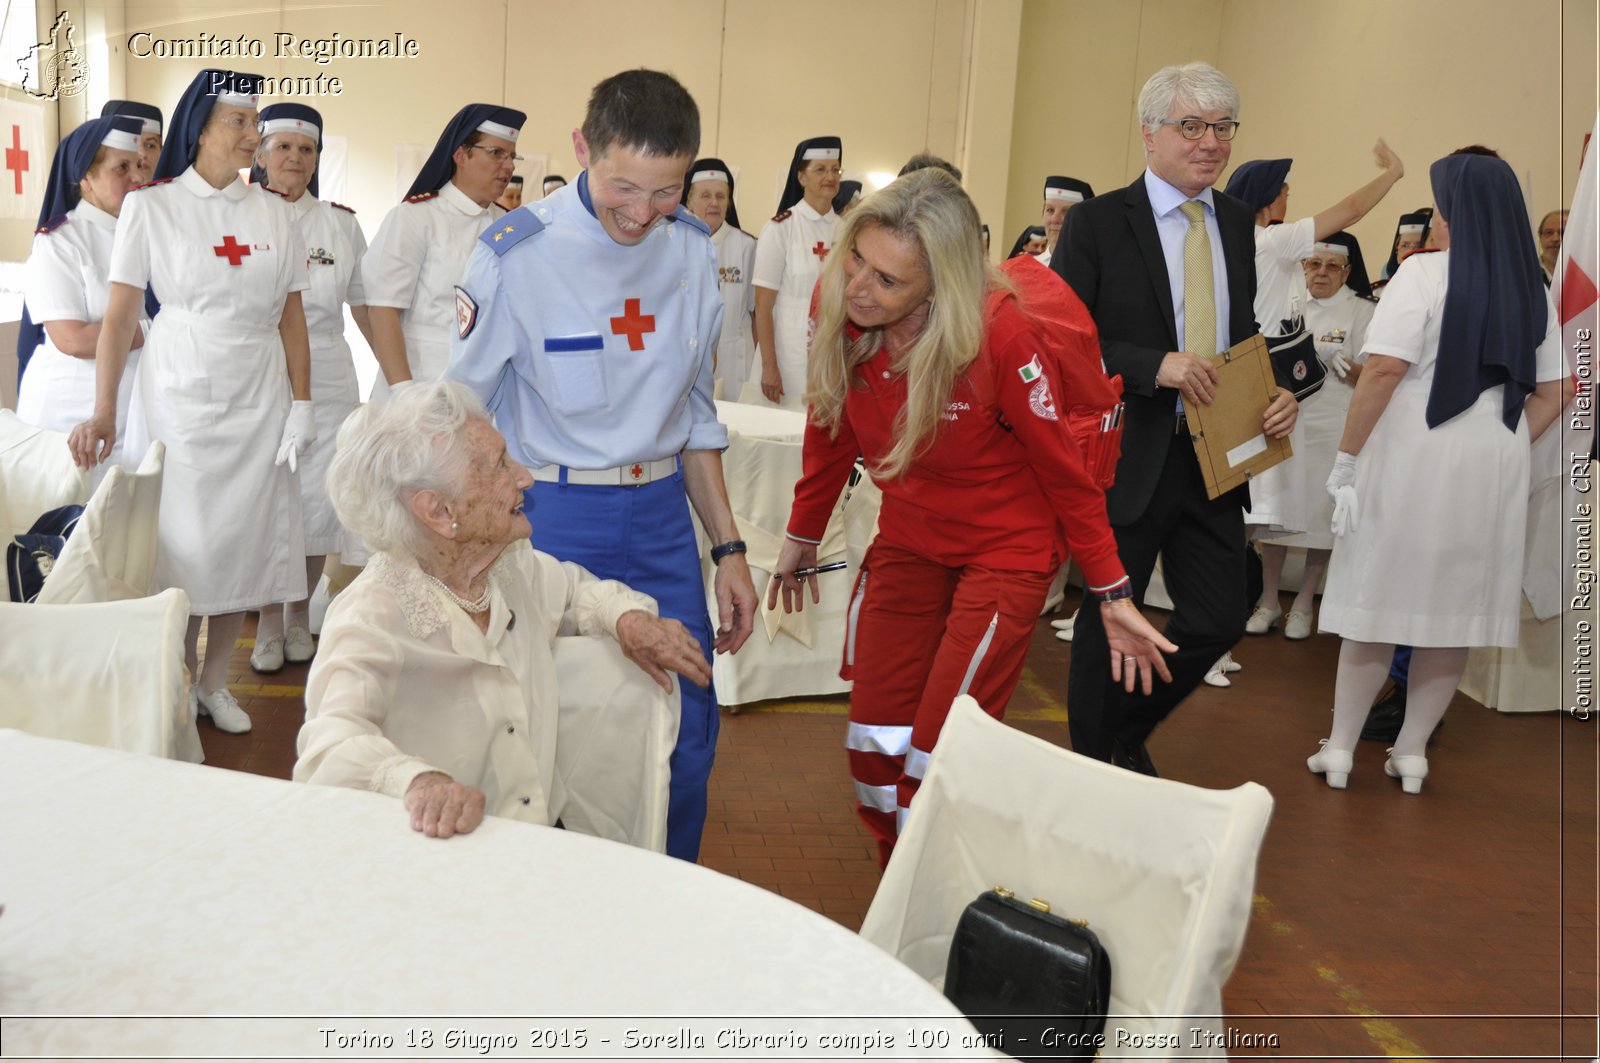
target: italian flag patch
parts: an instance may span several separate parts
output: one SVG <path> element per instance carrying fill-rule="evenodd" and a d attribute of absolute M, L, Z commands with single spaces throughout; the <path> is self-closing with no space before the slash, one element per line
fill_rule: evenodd
<path fill-rule="evenodd" d="M 1036 353 L 1028 364 L 1018 369 L 1019 375 L 1024 383 L 1032 383 L 1042 377 L 1043 371 L 1039 358 Z"/>

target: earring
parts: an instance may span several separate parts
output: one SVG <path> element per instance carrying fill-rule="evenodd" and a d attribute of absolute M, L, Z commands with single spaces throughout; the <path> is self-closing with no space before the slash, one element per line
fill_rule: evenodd
<path fill-rule="evenodd" d="M 451 523 L 451 532 L 453 536 L 458 532 L 459 526 L 458 522 L 453 520 Z"/>

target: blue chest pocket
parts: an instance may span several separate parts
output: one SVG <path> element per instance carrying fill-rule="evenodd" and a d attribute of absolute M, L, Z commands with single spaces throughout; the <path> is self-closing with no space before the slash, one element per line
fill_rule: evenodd
<path fill-rule="evenodd" d="M 546 337 L 543 346 L 543 361 L 549 372 L 550 392 L 544 396 L 550 407 L 558 413 L 576 415 L 594 412 L 605 407 L 607 400 L 603 363 L 604 338 L 597 333 L 558 337 Z"/>

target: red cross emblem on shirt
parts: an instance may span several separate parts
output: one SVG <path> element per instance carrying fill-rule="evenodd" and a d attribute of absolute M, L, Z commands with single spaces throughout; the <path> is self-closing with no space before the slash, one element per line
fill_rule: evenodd
<path fill-rule="evenodd" d="M 22 194 L 24 189 L 23 182 L 23 174 L 29 170 L 29 152 L 22 148 L 20 136 L 20 125 L 12 124 L 12 145 L 4 151 L 4 165 L 6 169 L 14 171 L 16 194 Z"/>
<path fill-rule="evenodd" d="M 644 334 L 655 331 L 655 316 L 641 314 L 641 300 L 637 298 L 625 299 L 624 315 L 610 318 L 611 329 L 614 334 L 627 336 L 630 350 L 641 351 L 645 349 Z"/>
<path fill-rule="evenodd" d="M 244 257 L 251 254 L 250 248 L 246 245 L 239 244 L 234 236 L 228 235 L 224 239 L 222 244 L 213 248 L 215 256 L 228 258 L 230 266 L 240 266 Z"/>
<path fill-rule="evenodd" d="M 644 471 L 643 466 L 639 463 L 634 463 L 629 470 L 631 477 L 635 480 L 643 479 Z"/>
<path fill-rule="evenodd" d="M 813 254 L 817 255 L 821 260 L 825 260 L 830 249 L 820 239 L 815 246 L 811 249 Z"/>

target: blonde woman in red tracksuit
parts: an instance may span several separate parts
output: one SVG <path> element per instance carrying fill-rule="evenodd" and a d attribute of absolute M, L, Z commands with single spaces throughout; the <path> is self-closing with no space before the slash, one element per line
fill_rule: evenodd
<path fill-rule="evenodd" d="M 1170 679 L 1162 653 L 1176 651 L 1135 609 L 1098 489 L 1058 416 L 1038 330 L 983 255 L 977 211 L 959 185 L 945 172 L 931 168 L 907 175 L 860 203 L 845 220 L 820 280 L 810 364 L 804 467 L 767 605 L 804 608 L 803 582 L 818 602 L 815 576 L 795 579 L 796 570 L 816 565 L 817 544 L 858 453 L 884 493 L 877 537 L 866 555 L 851 601 L 842 675 L 853 682 L 847 749 L 862 816 L 887 860 L 953 699 L 965 692 L 998 718 L 1015 688 L 1051 577 L 1069 549 L 1097 596 L 1110 639 L 1112 675 L 1131 690 L 1137 680 L 1148 693 L 1153 673 Z"/>

